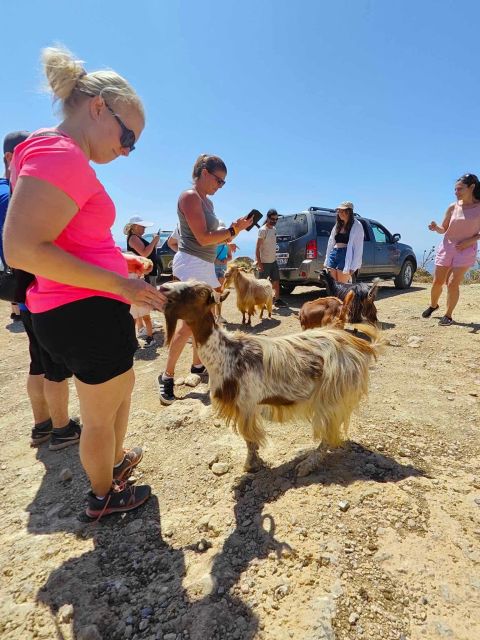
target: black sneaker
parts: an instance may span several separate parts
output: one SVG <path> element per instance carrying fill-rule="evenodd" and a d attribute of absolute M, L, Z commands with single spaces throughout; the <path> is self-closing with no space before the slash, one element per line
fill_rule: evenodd
<path fill-rule="evenodd" d="M 208 379 L 208 371 L 204 365 L 197 367 L 193 365 L 192 365 L 190 370 L 191 374 L 195 374 L 200 376 L 203 380 Z"/>
<path fill-rule="evenodd" d="M 147 347 L 152 345 L 153 343 L 154 345 L 154 340 L 153 336 L 147 336 L 144 338 L 145 342 L 145 346 Z"/>
<path fill-rule="evenodd" d="M 113 480 L 119 482 L 126 482 L 135 468 L 141 461 L 143 457 L 143 450 L 139 447 L 135 447 L 124 451 L 124 458 L 121 464 L 117 467 L 113 467 Z"/>
<path fill-rule="evenodd" d="M 160 403 L 167 406 L 172 404 L 176 399 L 174 393 L 174 378 L 169 378 L 163 381 L 162 374 L 157 378 L 157 382 L 159 390 Z"/>
<path fill-rule="evenodd" d="M 62 429 L 53 429 L 49 446 L 49 450 L 60 450 L 72 445 L 79 443 L 81 432 L 81 428 L 79 424 L 73 420 L 70 420 L 68 426 Z"/>
<path fill-rule="evenodd" d="M 51 419 L 50 419 L 39 425 L 34 427 L 31 432 L 31 446 L 36 447 L 50 438 L 53 429 Z"/>
<path fill-rule="evenodd" d="M 88 504 L 85 513 L 90 518 L 99 520 L 101 517 L 115 513 L 131 511 L 137 508 L 146 502 L 151 495 L 151 487 L 148 485 L 126 485 L 124 482 L 119 484 L 115 484 L 103 500 L 98 499 L 91 491 L 88 494 Z"/>

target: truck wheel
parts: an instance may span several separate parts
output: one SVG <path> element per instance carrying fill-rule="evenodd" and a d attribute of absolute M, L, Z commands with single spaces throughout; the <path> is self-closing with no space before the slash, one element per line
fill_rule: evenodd
<path fill-rule="evenodd" d="M 282 294 L 288 295 L 292 293 L 296 285 L 291 283 L 281 282 L 280 283 L 280 290 Z"/>
<path fill-rule="evenodd" d="M 415 268 L 413 261 L 409 259 L 406 259 L 403 264 L 401 268 L 400 273 L 394 279 L 395 288 L 400 289 L 406 289 L 410 287 L 414 276 Z"/>

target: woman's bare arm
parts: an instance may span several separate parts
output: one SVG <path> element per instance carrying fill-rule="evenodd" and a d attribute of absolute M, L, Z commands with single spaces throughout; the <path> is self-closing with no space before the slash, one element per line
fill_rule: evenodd
<path fill-rule="evenodd" d="M 441 225 L 437 225 L 436 221 L 432 221 L 428 226 L 429 230 L 434 231 L 443 235 L 447 230 L 450 223 L 451 216 L 455 205 L 451 204 L 447 209 L 445 213 L 443 221 Z"/>
<path fill-rule="evenodd" d="M 25 176 L 18 179 L 10 204 L 4 230 L 5 252 L 8 263 L 12 266 L 61 283 L 117 294 L 130 300 L 149 301 L 151 305 L 164 303 L 164 296 L 158 293 L 154 287 L 149 290 L 142 286 L 145 282 L 129 280 L 116 273 L 88 263 L 60 249 L 54 242 L 79 210 L 76 203 L 62 191 L 45 181 L 33 177 Z"/>

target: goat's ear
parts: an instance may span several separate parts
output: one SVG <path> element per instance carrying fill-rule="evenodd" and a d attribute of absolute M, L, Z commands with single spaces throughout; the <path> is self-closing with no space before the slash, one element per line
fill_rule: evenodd
<path fill-rule="evenodd" d="M 212 293 L 211 304 L 219 304 L 225 300 L 231 292 L 228 289 L 227 291 L 221 292 L 213 291 Z"/>

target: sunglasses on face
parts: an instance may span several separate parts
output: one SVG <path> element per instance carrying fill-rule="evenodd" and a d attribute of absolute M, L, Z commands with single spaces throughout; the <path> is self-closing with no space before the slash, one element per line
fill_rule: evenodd
<path fill-rule="evenodd" d="M 272 222 L 276 223 L 278 220 L 278 218 L 276 217 L 271 217 L 267 219 L 271 222 Z"/>
<path fill-rule="evenodd" d="M 123 148 L 127 148 L 131 151 L 135 150 L 135 146 L 136 138 L 134 132 L 125 125 L 121 119 L 105 101 L 104 102 L 106 107 L 116 120 L 120 126 L 122 132 L 120 138 L 120 143 Z"/>
<path fill-rule="evenodd" d="M 213 176 L 216 180 L 217 184 L 219 187 L 223 187 L 226 183 L 226 181 L 218 176 L 214 173 L 212 172 L 207 170 L 209 174 Z"/>

